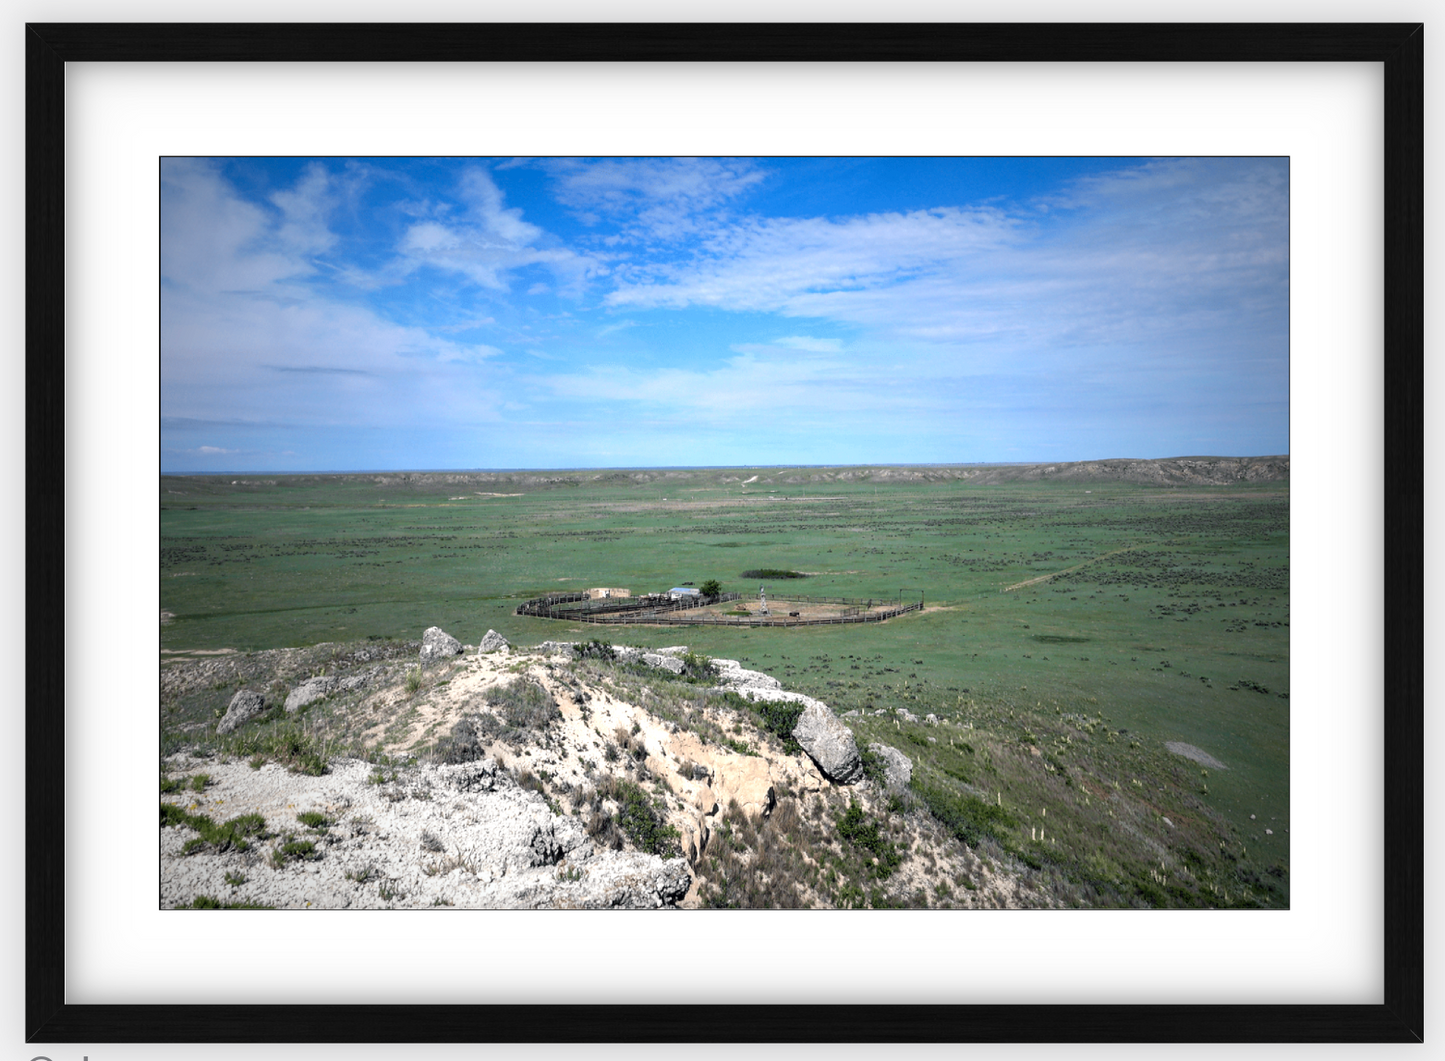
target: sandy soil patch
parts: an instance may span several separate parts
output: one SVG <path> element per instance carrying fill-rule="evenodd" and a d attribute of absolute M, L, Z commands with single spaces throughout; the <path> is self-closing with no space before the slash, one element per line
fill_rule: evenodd
<path fill-rule="evenodd" d="M 1172 741 L 1165 743 L 1166 750 L 1191 760 L 1209 768 L 1220 769 L 1228 769 L 1227 766 L 1199 748 L 1183 742 Z"/>

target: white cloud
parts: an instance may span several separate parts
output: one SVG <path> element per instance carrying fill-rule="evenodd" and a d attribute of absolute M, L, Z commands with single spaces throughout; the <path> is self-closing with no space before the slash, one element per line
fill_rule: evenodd
<path fill-rule="evenodd" d="M 334 241 L 323 220 L 336 189 L 323 170 L 310 166 L 295 186 L 272 194 L 275 210 L 243 201 L 214 165 L 200 160 L 166 160 L 162 172 L 162 407 L 167 418 L 254 422 L 398 425 L 414 420 L 419 408 L 433 421 L 496 419 L 496 383 L 477 377 L 478 367 L 501 353 L 494 347 L 439 338 L 426 329 L 385 321 L 368 307 L 326 297 L 305 280 L 315 273 L 309 256 L 325 250 Z M 514 219 L 501 226 L 514 233 L 522 231 Z"/>
<path fill-rule="evenodd" d="M 188 451 L 203 455 L 235 454 L 242 451 L 206 445 L 195 448 Z"/>
<path fill-rule="evenodd" d="M 629 319 L 623 319 L 603 326 L 597 329 L 595 333 L 597 338 L 601 338 L 605 336 L 626 330 L 637 326 L 637 321 Z"/>
<path fill-rule="evenodd" d="M 1013 237 L 1014 223 L 997 209 L 948 209 L 871 215 L 842 219 L 750 219 L 716 231 L 703 240 L 701 253 L 686 263 L 645 264 L 621 270 L 623 281 L 606 299 L 607 305 L 678 308 L 696 304 L 738 310 L 780 311 L 794 316 L 812 295 L 841 292 L 865 292 L 974 262 L 986 251 L 997 249 Z"/>
<path fill-rule="evenodd" d="M 220 176 L 218 166 L 202 159 L 163 159 L 161 174 L 163 207 L 161 221 L 163 279 L 196 292 L 254 291 L 313 273 L 315 267 L 277 239 L 277 229 L 264 208 L 239 199 Z"/>
<path fill-rule="evenodd" d="M 773 341 L 776 345 L 793 349 L 821 353 L 839 352 L 842 348 L 841 340 L 829 338 L 819 338 L 808 336 L 788 336 Z"/>
<path fill-rule="evenodd" d="M 460 273 L 484 288 L 501 293 L 509 290 L 510 274 L 532 265 L 543 265 L 553 272 L 559 285 L 571 293 L 578 293 L 588 276 L 604 271 L 601 264 L 547 239 L 543 229 L 524 220 L 520 209 L 505 207 L 503 194 L 483 168 L 468 170 L 461 179 L 459 193 L 467 208 L 464 216 L 445 220 L 431 219 L 412 224 L 402 236 L 398 249 L 403 259 L 399 266 L 404 274 L 426 265 Z"/>
<path fill-rule="evenodd" d="M 935 343 L 1068 345 L 1174 341 L 1227 327 L 1237 335 L 1283 327 L 1288 300 L 1288 172 L 1281 160 L 1164 160 L 1082 180 L 1047 202 L 1026 207 L 945 208 L 844 218 L 751 218 L 717 226 L 702 238 L 693 256 L 681 261 L 646 261 L 618 266 L 618 285 L 604 300 L 611 307 L 680 309 L 695 306 L 825 320 L 869 329 L 875 336 Z"/>
<path fill-rule="evenodd" d="M 325 167 L 318 163 L 311 163 L 296 186 L 273 193 L 270 200 L 283 212 L 284 221 L 276 231 L 277 240 L 287 252 L 300 256 L 322 253 L 335 245 L 336 237 L 326 225 L 326 216 L 335 205 L 335 194 L 331 177 Z"/>
<path fill-rule="evenodd" d="M 698 216 L 712 212 L 764 180 L 766 175 L 754 160 L 709 158 L 654 159 L 550 160 L 545 167 L 554 180 L 558 202 L 573 208 L 586 223 L 595 223 L 605 216 L 621 224 L 625 239 L 678 239 L 692 234 L 704 227 Z"/>

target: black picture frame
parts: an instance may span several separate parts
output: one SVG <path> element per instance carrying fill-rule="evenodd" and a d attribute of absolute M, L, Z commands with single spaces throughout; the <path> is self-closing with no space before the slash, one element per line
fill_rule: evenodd
<path fill-rule="evenodd" d="M 1423 27 L 1418 24 L 1086 24 L 1074 25 L 554 24 L 386 25 L 287 24 L 33 24 L 26 26 L 26 562 L 26 1041 L 31 1043 L 246 1042 L 331 1043 L 600 1041 L 913 1042 L 1423 1041 Z M 49 809 L 64 804 L 64 675 L 51 656 L 64 637 L 64 68 L 70 61 L 343 61 L 721 61 L 1380 62 L 1384 72 L 1385 476 L 1383 1002 L 1377 1005 L 809 1005 L 737 1006 L 516 1005 L 70 1005 L 64 994 L 65 840 Z"/>

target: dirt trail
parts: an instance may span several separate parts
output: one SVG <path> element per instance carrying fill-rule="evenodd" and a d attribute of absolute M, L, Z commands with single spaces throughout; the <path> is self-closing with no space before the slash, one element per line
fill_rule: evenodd
<path fill-rule="evenodd" d="M 1119 553 L 1135 550 L 1143 546 L 1135 545 L 1112 550 L 1063 570 L 1040 576 L 1005 587 L 1002 592 L 1011 592 L 1015 590 L 1044 582 L 1056 577 L 1077 571 L 1091 564 Z"/>

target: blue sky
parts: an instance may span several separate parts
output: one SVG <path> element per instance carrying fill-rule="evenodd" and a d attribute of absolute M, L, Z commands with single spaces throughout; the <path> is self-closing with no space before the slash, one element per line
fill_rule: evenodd
<path fill-rule="evenodd" d="M 1117 457 L 1288 453 L 1289 176 L 1287 159 L 995 159 L 919 158 L 605 159 L 164 159 L 161 169 L 161 439 L 163 472 L 1065 461 Z"/>

